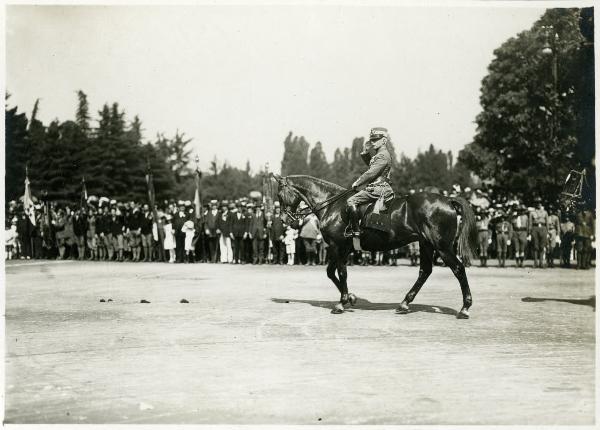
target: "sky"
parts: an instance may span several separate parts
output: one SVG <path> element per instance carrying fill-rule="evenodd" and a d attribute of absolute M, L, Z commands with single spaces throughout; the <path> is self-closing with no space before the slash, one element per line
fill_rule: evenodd
<path fill-rule="evenodd" d="M 6 85 L 11 97 L 8 104 L 30 113 L 36 98 L 40 99 L 39 118 L 43 121 L 74 119 L 78 89 L 86 92 L 95 120 L 104 103 L 118 102 L 130 120 L 137 114 L 143 123 L 144 140 L 153 140 L 158 131 L 172 137 L 178 129 L 191 139 L 190 148 L 200 159 L 200 167 L 205 170 L 213 158 L 243 168 L 248 159 L 254 172 L 269 162 L 271 170 L 279 171 L 283 150 L 283 141 L 290 130 L 313 144 L 320 140 L 330 162 L 336 148 L 349 146 L 355 137 L 367 136 L 371 127 L 387 126 L 397 151 L 413 157 L 432 143 L 438 148 L 456 153 L 473 139 L 476 127 L 474 120 L 480 110 L 479 90 L 495 49 L 508 39 L 527 29 L 545 12 L 541 7 L 447 7 L 326 5 L 278 5 L 96 6 L 18 6 L 6 8 Z"/>

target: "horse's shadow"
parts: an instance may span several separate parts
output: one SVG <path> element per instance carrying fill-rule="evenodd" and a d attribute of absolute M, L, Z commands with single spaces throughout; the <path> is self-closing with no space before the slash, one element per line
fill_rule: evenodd
<path fill-rule="evenodd" d="M 357 298 L 357 301 L 354 306 L 348 308 L 348 310 L 356 309 L 373 311 L 380 310 L 395 310 L 399 305 L 399 303 L 375 303 L 371 302 L 367 299 L 361 298 Z M 442 306 L 436 306 L 421 304 L 411 304 L 408 313 L 422 312 L 442 314 L 455 316 L 459 313 L 454 309 Z M 304 300 L 298 299 L 292 299 L 272 298 L 271 301 L 278 303 L 299 303 L 308 304 L 312 306 L 328 309 L 332 309 L 338 302 L 334 301 Z"/>
<path fill-rule="evenodd" d="M 537 302 L 552 301 L 568 303 L 572 304 L 588 306 L 592 307 L 595 312 L 596 306 L 596 299 L 595 294 L 587 299 L 575 299 L 553 298 L 545 298 L 529 297 L 525 297 L 520 300 L 523 302 Z"/>

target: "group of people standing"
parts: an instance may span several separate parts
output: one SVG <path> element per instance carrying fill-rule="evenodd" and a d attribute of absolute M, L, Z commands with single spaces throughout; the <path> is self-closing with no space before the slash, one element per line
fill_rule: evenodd
<path fill-rule="evenodd" d="M 573 251 L 577 269 L 586 269 L 590 267 L 595 230 L 595 221 L 593 213 L 586 209 L 574 212 L 561 213 L 550 205 L 547 211 L 540 198 L 535 198 L 535 208 L 528 208 L 522 204 L 514 203 L 508 210 L 480 209 L 476 210 L 480 265 L 486 268 L 490 245 L 494 242 L 500 267 L 505 267 L 507 257 L 511 254 L 511 244 L 514 250 L 513 254 L 517 267 L 523 267 L 527 250 L 533 258 L 533 268 L 553 267 L 558 253 L 561 267 L 571 267 Z"/>

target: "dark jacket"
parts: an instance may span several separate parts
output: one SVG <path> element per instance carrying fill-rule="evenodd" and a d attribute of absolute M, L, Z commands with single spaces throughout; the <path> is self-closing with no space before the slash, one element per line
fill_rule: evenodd
<path fill-rule="evenodd" d="M 173 231 L 175 235 L 182 235 L 186 234 L 181 231 L 181 230 L 184 224 L 187 220 L 187 217 L 184 211 L 183 216 L 180 216 L 180 215 L 179 211 L 173 218 L 172 223 Z"/>
<path fill-rule="evenodd" d="M 85 236 L 87 229 L 87 219 L 83 216 L 80 215 L 79 217 L 73 216 L 73 228 L 74 232 L 77 237 L 84 236 Z"/>
<path fill-rule="evenodd" d="M 148 214 L 143 214 L 142 218 L 141 219 L 141 234 L 147 235 L 152 233 L 153 223 L 153 216 L 151 212 L 148 212 Z"/>
<path fill-rule="evenodd" d="M 209 231 L 209 236 L 211 237 L 215 237 L 216 235 L 217 223 L 220 216 L 220 212 L 217 211 L 214 215 L 210 209 L 206 214 L 204 220 L 204 230 L 208 229 Z"/>
<path fill-rule="evenodd" d="M 253 238 L 257 238 L 262 239 L 265 233 L 265 219 L 262 214 L 258 215 L 255 214 L 253 217 L 249 227 L 249 232 Z"/>
<path fill-rule="evenodd" d="M 283 222 L 281 216 L 277 216 L 275 215 L 272 219 L 272 227 L 271 225 L 272 239 L 275 240 L 279 240 L 280 236 L 285 236 L 285 227 Z"/>
<path fill-rule="evenodd" d="M 246 221 L 245 217 L 242 213 L 238 220 L 238 213 L 230 213 L 231 221 L 231 231 L 235 237 L 243 237 L 245 231 L 245 227 Z"/>
<path fill-rule="evenodd" d="M 219 212 L 216 224 L 216 226 L 220 231 L 223 236 L 228 237 L 232 230 L 232 224 L 231 226 L 232 221 L 231 212 L 227 211 L 227 213 Z"/>
<path fill-rule="evenodd" d="M 131 213 L 128 218 L 126 224 L 128 228 L 132 231 L 134 231 L 140 229 L 142 224 L 142 220 L 143 214 L 139 211 L 134 212 L 136 213 Z"/>
<path fill-rule="evenodd" d="M 111 215 L 109 222 L 109 231 L 113 236 L 122 235 L 123 233 L 124 222 L 121 216 L 117 216 L 113 219 Z"/>

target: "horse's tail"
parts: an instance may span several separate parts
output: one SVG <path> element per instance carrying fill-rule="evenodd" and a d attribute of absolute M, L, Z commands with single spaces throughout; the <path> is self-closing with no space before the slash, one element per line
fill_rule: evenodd
<path fill-rule="evenodd" d="M 462 217 L 457 236 L 458 245 L 457 249 L 458 253 L 461 257 L 471 257 L 475 255 L 478 247 L 478 239 L 475 216 L 470 204 L 463 197 L 455 197 L 449 199 L 457 212 Z"/>

